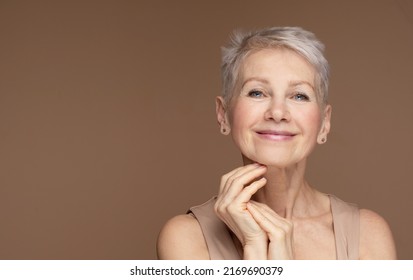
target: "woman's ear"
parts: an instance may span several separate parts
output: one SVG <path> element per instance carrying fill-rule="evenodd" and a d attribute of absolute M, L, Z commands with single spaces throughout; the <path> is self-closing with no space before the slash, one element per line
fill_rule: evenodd
<path fill-rule="evenodd" d="M 226 102 L 222 96 L 217 96 L 216 99 L 216 109 L 217 121 L 220 127 L 220 130 L 222 134 L 227 135 L 230 133 L 230 128 L 227 115 L 227 106 Z"/>
<path fill-rule="evenodd" d="M 328 104 L 324 106 L 324 108 L 322 124 L 317 140 L 318 144 L 324 144 L 327 140 L 327 136 L 330 131 L 331 125 L 331 117 L 332 109 L 331 105 Z"/>

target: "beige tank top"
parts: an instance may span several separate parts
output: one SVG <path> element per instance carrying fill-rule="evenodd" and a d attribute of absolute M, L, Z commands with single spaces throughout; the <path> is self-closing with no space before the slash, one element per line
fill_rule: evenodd
<path fill-rule="evenodd" d="M 192 213 L 196 218 L 200 225 L 209 251 L 210 259 L 215 260 L 237 260 L 241 259 L 233 241 L 229 230 L 225 224 L 216 215 L 214 211 L 214 205 L 217 197 L 213 197 L 202 205 L 191 207 L 188 213 Z M 336 249 L 336 258 L 339 260 L 349 260 L 359 259 L 359 210 L 357 206 L 343 201 L 332 195 L 329 195 L 332 215 Z"/>

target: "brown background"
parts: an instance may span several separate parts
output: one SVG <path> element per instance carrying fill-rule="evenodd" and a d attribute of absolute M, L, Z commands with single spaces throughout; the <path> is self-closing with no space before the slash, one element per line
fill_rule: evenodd
<path fill-rule="evenodd" d="M 413 47 L 413 2 L 408 0 L 367 1 L 101 1 L 0 1 L 0 259 L 154 259 L 158 231 L 167 219 L 186 210 L 189 206 L 201 203 L 216 193 L 220 176 L 241 164 L 240 156 L 230 139 L 219 135 L 214 113 L 214 97 L 220 93 L 220 47 L 234 28 L 247 29 L 278 25 L 301 26 L 314 32 L 327 45 L 327 55 L 332 67 L 330 101 L 333 106 L 333 129 L 327 144 L 319 148 L 312 157 L 308 174 L 309 181 L 319 189 L 378 212 L 388 220 L 393 230 L 400 258 L 413 259 L 412 225 L 413 121 L 412 53 Z"/>

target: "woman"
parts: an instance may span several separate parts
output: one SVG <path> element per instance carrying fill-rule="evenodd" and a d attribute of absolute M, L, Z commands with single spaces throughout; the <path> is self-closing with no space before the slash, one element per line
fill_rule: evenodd
<path fill-rule="evenodd" d="M 231 136 L 241 152 L 244 165 L 229 172 L 222 177 L 218 196 L 199 206 L 191 208 L 188 214 L 172 218 L 163 228 L 158 239 L 158 255 L 161 259 L 396 259 L 395 247 L 391 232 L 386 222 L 376 213 L 342 201 L 334 196 L 321 193 L 308 184 L 305 179 L 306 161 L 316 145 L 325 143 L 330 129 L 331 107 L 327 102 L 328 80 L 328 64 L 323 54 L 324 47 L 310 32 L 294 27 L 264 29 L 253 33 L 235 36 L 229 46 L 223 50 L 222 72 L 223 76 L 223 95 L 216 98 L 217 118 L 222 134 Z"/>

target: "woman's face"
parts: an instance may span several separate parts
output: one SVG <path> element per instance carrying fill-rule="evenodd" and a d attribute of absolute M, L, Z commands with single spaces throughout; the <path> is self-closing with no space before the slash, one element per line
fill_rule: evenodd
<path fill-rule="evenodd" d="M 267 49 L 252 53 L 246 58 L 240 68 L 240 78 L 238 82 L 230 104 L 224 118 L 230 129 L 234 141 L 245 157 L 253 162 L 258 162 L 267 166 L 286 167 L 298 163 L 307 158 L 315 146 L 317 142 L 322 143 L 321 139 L 326 137 L 330 127 L 330 118 L 331 106 L 323 106 L 315 91 L 315 70 L 307 61 L 293 51 L 285 49 Z"/>

